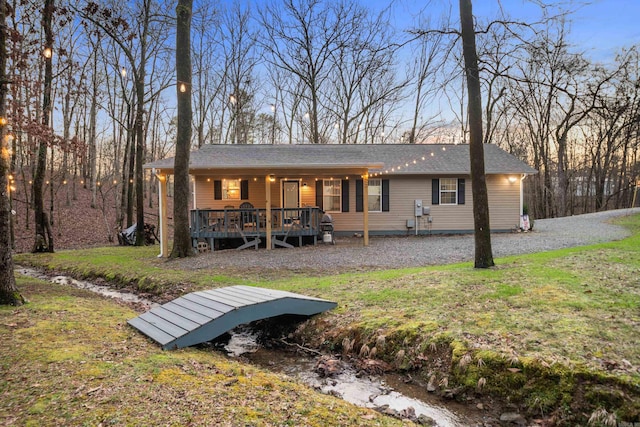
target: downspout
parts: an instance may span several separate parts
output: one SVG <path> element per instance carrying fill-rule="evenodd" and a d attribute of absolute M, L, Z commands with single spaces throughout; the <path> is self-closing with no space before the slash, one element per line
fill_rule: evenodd
<path fill-rule="evenodd" d="M 369 226 L 368 203 L 368 193 L 369 177 L 369 173 L 367 169 L 362 176 L 363 182 L 363 245 L 368 247 L 369 243 Z"/>
<path fill-rule="evenodd" d="M 521 218 L 524 213 L 523 212 L 524 207 L 523 194 L 523 181 L 526 177 L 527 175 L 523 173 L 520 179 L 520 186 L 519 190 L 520 196 L 520 216 Z"/>

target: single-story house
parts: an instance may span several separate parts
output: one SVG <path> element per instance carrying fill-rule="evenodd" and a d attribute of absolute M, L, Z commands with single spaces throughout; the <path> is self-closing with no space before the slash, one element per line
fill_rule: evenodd
<path fill-rule="evenodd" d="M 264 241 L 268 249 L 277 246 L 290 246 L 296 239 L 300 242 L 328 236 L 321 223 L 322 212 L 329 213 L 333 219 L 332 230 L 336 235 L 362 234 L 364 245 L 368 244 L 369 235 L 394 235 L 474 232 L 470 176 L 469 146 L 448 144 L 314 145 L 224 145 L 212 144 L 190 153 L 190 174 L 192 178 L 191 211 L 191 230 L 194 246 L 204 250 L 213 249 L 231 239 L 242 239 L 240 247 L 256 247 Z M 486 174 L 492 231 L 509 231 L 519 224 L 523 209 L 523 178 L 537 171 L 492 143 L 484 145 Z M 160 225 L 162 255 L 167 255 L 166 210 L 166 176 L 173 174 L 174 158 L 168 158 L 144 165 L 159 177 L 161 214 Z"/>

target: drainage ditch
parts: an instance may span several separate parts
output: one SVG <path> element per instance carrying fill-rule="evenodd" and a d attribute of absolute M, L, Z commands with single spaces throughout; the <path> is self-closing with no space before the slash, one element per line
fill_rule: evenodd
<path fill-rule="evenodd" d="M 258 334 L 253 328 L 241 327 L 205 346 L 217 351 L 223 351 L 230 357 L 262 367 L 272 371 L 285 374 L 323 393 L 333 395 L 358 406 L 372 408 L 385 414 L 399 418 L 411 420 L 419 424 L 443 427 L 457 427 L 490 425 L 497 420 L 489 416 L 480 405 L 474 406 L 445 400 L 427 391 L 425 387 L 399 374 L 370 375 L 356 370 L 351 364 L 329 356 L 310 355 L 305 350 L 291 351 L 281 348 L 267 348 L 259 343 Z M 15 271 L 23 275 L 91 291 L 98 294 L 130 303 L 148 310 L 158 304 L 134 294 L 62 275 L 51 276 L 31 268 L 17 267 Z M 322 368 L 322 363 L 334 363 L 340 366 L 329 375 Z"/>

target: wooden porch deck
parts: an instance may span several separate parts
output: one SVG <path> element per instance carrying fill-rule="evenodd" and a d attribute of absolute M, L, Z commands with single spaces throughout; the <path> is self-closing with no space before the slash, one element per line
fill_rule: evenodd
<path fill-rule="evenodd" d="M 198 249 L 213 250 L 222 242 L 237 241 L 242 243 L 235 249 L 243 249 L 251 247 L 257 249 L 262 242 L 266 241 L 266 210 L 257 208 L 230 209 L 200 209 L 192 210 L 190 220 L 193 246 Z M 272 247 L 278 246 L 292 248 L 294 239 L 298 239 L 298 245 L 302 246 L 305 237 L 312 238 L 315 245 L 320 234 L 320 222 L 322 213 L 318 207 L 305 207 L 301 208 L 271 208 L 271 233 Z"/>
<path fill-rule="evenodd" d="M 311 316 L 336 307 L 337 303 L 321 299 L 288 292 L 270 289 L 238 285 L 229 287 L 214 289 L 187 294 L 128 321 L 128 323 L 161 345 L 163 349 L 176 349 L 210 341 L 237 326 L 266 318 L 287 314 Z"/>

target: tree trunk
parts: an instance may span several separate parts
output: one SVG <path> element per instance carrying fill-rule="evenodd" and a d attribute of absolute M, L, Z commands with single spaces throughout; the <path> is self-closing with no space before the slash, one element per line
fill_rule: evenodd
<path fill-rule="evenodd" d="M 469 146 L 471 178 L 473 198 L 474 229 L 475 235 L 475 268 L 487 268 L 494 265 L 491 244 L 489 212 L 484 160 L 481 92 L 479 74 L 471 0 L 460 0 L 460 11 L 464 62 L 468 93 L 468 109 L 470 142 Z"/>
<path fill-rule="evenodd" d="M 191 80 L 190 30 L 193 0 L 179 0 L 176 11 L 177 17 L 176 48 L 176 63 L 178 112 L 177 125 L 176 153 L 174 168 L 174 238 L 173 247 L 170 257 L 175 258 L 186 257 L 194 254 L 191 242 L 189 226 L 189 163 L 192 129 Z"/>
<path fill-rule="evenodd" d="M 566 166 L 567 161 L 566 157 L 567 141 L 567 135 L 565 132 L 558 141 L 558 150 L 557 154 L 558 158 L 557 175 L 558 182 L 557 189 L 557 207 L 558 217 L 563 217 L 567 216 L 567 196 L 568 184 Z"/>
<path fill-rule="evenodd" d="M 6 137 L 6 120 L 1 120 L 0 125 L 0 148 L 1 152 L 0 159 L 0 305 L 21 305 L 25 302 L 16 285 L 11 248 L 10 230 L 11 212 L 9 194 L 9 172 L 11 164 L 11 159 L 8 148 L 9 141 Z M 0 0 L 0 117 L 6 117 L 6 101 L 7 89 L 6 64 L 7 60 L 6 43 L 6 20 L 7 6 L 5 0 Z"/>
<path fill-rule="evenodd" d="M 132 132 L 128 132 L 128 155 L 129 157 L 127 165 L 128 171 L 128 180 L 126 198 L 126 227 L 133 225 L 134 190 L 135 162 L 135 121 L 134 124 L 134 129 Z"/>
<path fill-rule="evenodd" d="M 94 65 L 94 70 L 92 76 L 92 81 L 91 100 L 89 116 L 89 166 L 91 197 L 91 208 L 97 208 L 97 148 L 96 135 L 97 107 L 98 87 L 97 66 L 98 55 L 97 51 L 93 53 Z M 99 38 L 94 47 L 96 50 L 99 43 Z"/>
<path fill-rule="evenodd" d="M 137 102 L 135 120 L 135 176 L 134 183 L 135 187 L 136 209 L 136 221 L 137 225 L 136 234 L 136 246 L 142 246 L 145 244 L 144 221 L 144 179 L 143 166 L 145 150 L 144 112 L 145 102 L 145 88 L 147 53 L 147 36 L 149 31 L 151 7 L 150 2 L 144 1 L 143 35 L 140 41 L 140 62 L 136 76 L 135 86 Z"/>
<path fill-rule="evenodd" d="M 47 143 L 41 135 L 37 156 L 37 164 L 33 184 L 34 206 L 35 215 L 36 233 L 33 252 L 54 252 L 53 238 L 44 208 L 43 191 L 44 178 L 46 171 L 47 149 Z M 45 48 L 50 50 L 51 55 L 45 56 L 45 69 L 42 114 L 42 123 L 44 128 L 48 128 L 50 124 L 52 80 L 52 56 L 53 43 L 52 22 L 54 10 L 54 0 L 45 0 L 42 23 L 45 36 Z"/>
<path fill-rule="evenodd" d="M 144 70 L 139 70 L 140 77 L 136 84 L 136 92 L 138 97 L 138 101 L 136 115 L 136 127 L 135 162 L 135 177 L 134 181 L 135 187 L 136 211 L 136 221 L 137 225 L 136 232 L 136 246 L 142 246 L 145 244 L 144 225 L 144 183 L 143 168 L 145 144 L 144 135 Z"/>

